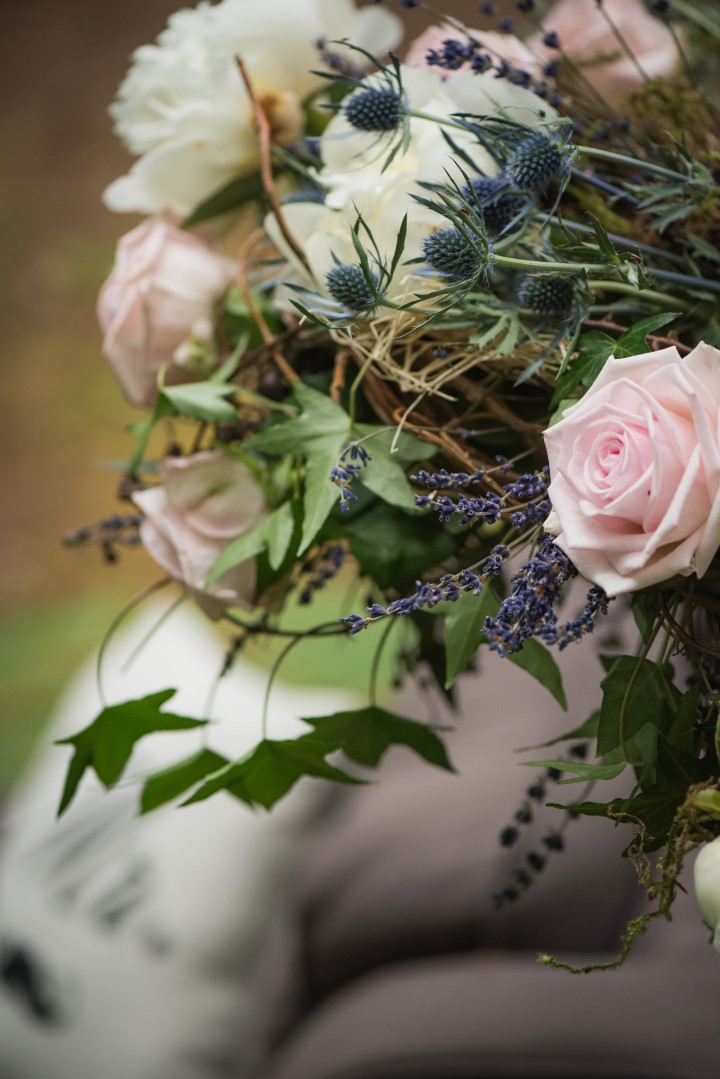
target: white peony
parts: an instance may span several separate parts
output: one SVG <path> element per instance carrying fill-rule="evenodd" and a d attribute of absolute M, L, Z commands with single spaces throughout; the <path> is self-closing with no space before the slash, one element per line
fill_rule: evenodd
<path fill-rule="evenodd" d="M 228 181 L 253 171 L 258 166 L 258 144 L 251 105 L 237 68 L 236 57 L 242 57 L 270 119 L 276 141 L 287 145 L 303 134 L 302 100 L 323 83 L 310 69 L 321 67 L 316 44 L 318 38 L 344 38 L 377 54 L 393 47 L 402 35 L 399 20 L 382 7 L 356 9 L 353 0 L 224 0 L 215 6 L 207 3 L 175 13 L 155 44 L 139 48 L 110 110 L 119 136 L 139 159 L 127 174 L 108 186 L 104 198 L 110 210 L 149 213 L 168 211 L 183 216 Z"/>
<path fill-rule="evenodd" d="M 398 137 L 397 131 L 382 137 L 352 128 L 342 112 L 337 112 L 321 139 L 322 165 L 316 179 L 327 191 L 324 205 L 293 202 L 284 208 L 285 221 L 305 252 L 314 280 L 304 272 L 281 234 L 274 217 L 268 215 L 265 228 L 291 267 L 286 279 L 324 292 L 325 277 L 337 259 L 342 263 L 358 263 L 350 234 L 360 212 L 385 260 L 390 261 L 403 215 L 408 214 L 408 230 L 403 259 L 386 293 L 392 299 L 414 292 L 419 283 L 414 268 L 402 264 L 421 255 L 422 240 L 432 231 L 448 223 L 432 210 L 419 204 L 413 196 L 429 194 L 419 186 L 420 182 L 445 182 L 449 174 L 461 187 L 465 182 L 455 154 L 443 135 L 443 125 L 426 118 L 411 117 L 409 144 L 405 153 L 398 152 L 387 169 L 382 169 L 389 150 Z M 490 75 L 462 72 L 445 82 L 432 70 L 402 67 L 401 74 L 410 109 L 446 120 L 454 113 L 470 112 L 485 116 L 501 116 L 532 127 L 557 117 L 557 112 L 531 92 Z M 445 127 L 456 145 L 466 150 L 475 164 L 475 174 L 465 161 L 459 164 L 469 174 L 495 175 L 498 166 L 470 132 Z M 386 86 L 381 75 L 369 76 L 366 86 Z M 279 302 L 285 302 L 286 293 L 280 289 Z"/>

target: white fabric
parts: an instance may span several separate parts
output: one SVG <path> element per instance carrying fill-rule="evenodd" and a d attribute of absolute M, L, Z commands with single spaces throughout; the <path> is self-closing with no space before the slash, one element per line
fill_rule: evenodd
<path fill-rule="evenodd" d="M 253 811 L 224 793 L 181 811 L 171 804 L 141 818 L 137 813 L 140 785 L 130 782 L 107 794 L 93 775 L 86 775 L 73 805 L 58 822 L 55 816 L 70 750 L 50 743 L 88 725 L 100 708 L 91 661 L 70 684 L 25 780 L 7 806 L 0 838 L 0 1075 L 5 1079 L 199 1079 L 226 1074 L 241 1077 L 253 1053 L 256 1024 L 260 1016 L 264 931 L 281 916 L 282 880 L 295 840 L 317 804 L 320 784 L 303 780 L 271 814 Z M 202 717 L 210 689 L 222 662 L 223 645 L 209 625 L 185 605 L 171 616 L 124 674 L 119 668 L 167 603 L 148 607 L 110 647 L 103 687 L 110 703 L 177 685 L 179 692 L 165 708 L 181 714 Z M 208 745 L 227 756 L 239 757 L 258 741 L 266 675 L 241 660 L 217 693 Z M 269 720 L 269 737 L 291 736 L 304 726 L 295 718 L 354 706 L 349 694 L 277 685 L 272 692 Z M 203 735 L 195 730 L 154 735 L 141 740 L 127 770 L 136 775 L 177 762 L 199 748 Z"/>

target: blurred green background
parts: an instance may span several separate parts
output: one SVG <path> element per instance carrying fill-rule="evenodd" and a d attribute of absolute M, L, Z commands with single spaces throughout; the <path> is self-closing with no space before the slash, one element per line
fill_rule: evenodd
<path fill-rule="evenodd" d="M 124 428 L 139 415 L 126 404 L 102 358 L 94 308 L 97 291 L 111 264 L 116 239 L 136 223 L 136 217 L 111 215 L 102 205 L 101 193 L 109 182 L 126 170 L 129 159 L 113 135 L 106 111 L 134 48 L 155 39 L 178 0 L 128 0 L 121 4 L 84 0 L 29 0 L 3 8 L 5 59 L 0 68 L 0 135 L 3 200 L 0 206 L 0 245 L 2 361 L 0 368 L 0 493 L 3 509 L 0 554 L 0 792 L 17 774 L 68 675 L 97 642 L 122 604 L 159 575 L 142 551 L 131 551 L 115 566 L 105 566 L 96 550 L 67 550 L 60 544 L 64 532 L 114 511 L 114 476 L 102 463 L 126 458 L 130 440 Z M 445 10 L 473 22 L 477 4 L 449 2 Z M 403 12 L 413 35 L 429 22 L 420 11 Z"/>

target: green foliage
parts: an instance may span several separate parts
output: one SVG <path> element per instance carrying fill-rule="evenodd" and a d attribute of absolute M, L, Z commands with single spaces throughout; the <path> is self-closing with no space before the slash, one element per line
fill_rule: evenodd
<path fill-rule="evenodd" d="M 235 389 L 234 385 L 221 383 L 211 380 L 163 387 L 162 394 L 165 400 L 169 401 L 176 413 L 190 418 L 212 423 L 232 423 L 238 418 L 234 405 L 226 399 L 234 394 Z"/>
<path fill-rule="evenodd" d="M 349 539 L 352 552 L 361 564 L 363 572 L 375 580 L 381 588 L 395 587 L 402 591 L 430 566 L 440 562 L 454 552 L 456 543 L 450 532 L 436 521 L 408 516 L 405 512 L 387 504 L 376 502 L 361 513 L 348 519 L 343 529 Z"/>
<path fill-rule="evenodd" d="M 313 542 L 333 509 L 338 503 L 338 488 L 330 481 L 330 473 L 344 449 L 359 438 L 367 440 L 372 458 L 364 468 L 358 482 L 383 500 L 411 512 L 415 512 L 414 497 L 402 466 L 429 456 L 428 448 L 410 435 L 402 435 L 398 441 L 398 454 L 391 457 L 389 452 L 392 433 L 381 427 L 363 424 L 352 427 L 349 415 L 325 394 L 305 383 L 299 382 L 293 385 L 292 398 L 301 410 L 300 415 L 272 421 L 264 430 L 245 442 L 246 448 L 268 454 L 301 456 L 305 459 L 302 533 L 297 554 L 301 555 Z"/>
<path fill-rule="evenodd" d="M 627 762 L 640 765 L 649 763 L 653 756 L 647 756 L 648 746 L 633 739 L 646 725 L 652 730 L 665 729 L 677 708 L 677 692 L 668 680 L 667 672 L 648 659 L 625 655 L 614 658 L 601 684 L 603 694 L 598 731 L 597 746 L 598 755 L 603 756 L 619 749 Z"/>
<path fill-rule="evenodd" d="M 479 596 L 464 592 L 458 600 L 449 605 L 445 616 L 446 688 L 452 686 L 460 674 L 465 670 L 480 646 L 487 642 L 483 629 L 486 617 L 496 615 L 499 604 L 490 585 L 486 583 Z"/>
<path fill-rule="evenodd" d="M 169 767 L 152 775 L 144 784 L 141 796 L 140 809 L 142 814 L 149 812 L 164 804 L 175 799 L 207 776 L 218 771 L 229 763 L 226 758 L 206 747 L 196 753 Z"/>
<path fill-rule="evenodd" d="M 287 793 L 302 776 L 313 776 L 349 784 L 357 784 L 363 782 L 328 763 L 324 758 L 334 747 L 312 735 L 300 739 L 276 741 L 264 739 L 242 760 L 231 763 L 209 778 L 182 805 L 188 805 L 205 800 L 223 790 L 253 807 L 259 805 L 268 810 Z"/>
<path fill-rule="evenodd" d="M 233 179 L 214 192 L 196 207 L 188 217 L 182 223 L 184 228 L 191 229 L 213 218 L 235 210 L 252 200 L 260 198 L 263 194 L 263 187 L 259 171 L 251 174 Z"/>
<path fill-rule="evenodd" d="M 174 689 L 168 689 L 137 699 L 104 708 L 92 724 L 73 736 L 60 740 L 57 744 L 74 746 L 58 813 L 62 814 L 72 802 L 83 775 L 90 767 L 107 788 L 118 781 L 130 757 L 136 742 L 145 735 L 161 731 L 171 731 L 197 728 L 204 725 L 205 721 L 162 712 L 161 707 L 176 694 Z"/>
<path fill-rule="evenodd" d="M 282 564 L 291 546 L 297 525 L 293 502 L 286 502 L 274 511 L 253 529 L 234 540 L 224 549 L 213 566 L 208 577 L 207 585 L 211 585 L 233 567 L 267 550 L 269 564 L 273 570 L 277 570 Z"/>
<path fill-rule="evenodd" d="M 387 749 L 394 745 L 404 745 L 413 750 L 427 762 L 450 771 L 454 771 L 443 743 L 432 728 L 425 724 L 389 712 L 377 706 L 370 706 L 358 710 L 311 718 L 303 717 L 303 721 L 313 726 L 318 739 L 334 747 L 341 748 L 346 756 L 358 763 L 373 767 L 377 766 Z"/>
<path fill-rule="evenodd" d="M 245 443 L 247 449 L 273 455 L 302 455 L 305 460 L 305 476 L 303 506 L 303 526 L 298 554 L 307 550 L 338 500 L 337 488 L 329 480 L 330 473 L 344 447 L 349 441 L 350 421 L 346 412 L 325 394 L 302 382 L 293 384 L 292 397 L 302 410 L 298 416 L 287 419 L 277 419 Z"/>
<path fill-rule="evenodd" d="M 677 311 L 649 316 L 637 322 L 616 340 L 604 332 L 593 330 L 581 335 L 578 340 L 577 356 L 566 373 L 559 380 L 552 398 L 551 407 L 555 407 L 564 399 L 570 397 L 580 386 L 584 391 L 593 384 L 609 357 L 623 358 L 640 354 L 649 351 L 645 337 L 681 316 Z"/>
<path fill-rule="evenodd" d="M 562 682 L 561 672 L 547 647 L 532 638 L 525 641 L 521 650 L 508 656 L 509 661 L 532 676 L 551 693 L 564 710 L 567 710 L 567 701 Z"/>

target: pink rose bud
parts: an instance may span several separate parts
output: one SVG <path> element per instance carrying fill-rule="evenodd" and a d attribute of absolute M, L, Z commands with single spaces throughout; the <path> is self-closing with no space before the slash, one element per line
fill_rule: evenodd
<path fill-rule="evenodd" d="M 676 575 L 705 574 L 720 545 L 720 350 L 702 343 L 684 358 L 673 347 L 629 358 L 610 358 L 582 400 L 565 410 L 562 419 L 544 433 L 551 475 L 549 494 L 554 509 L 545 526 L 585 578 L 603 587 L 610 596 L 665 582 Z"/>
<path fill-rule="evenodd" d="M 211 618 L 218 618 L 226 606 L 246 606 L 253 598 L 255 583 L 255 560 L 248 560 L 231 569 L 206 590 L 205 585 L 209 573 L 220 554 L 231 542 L 260 523 L 268 513 L 265 497 L 252 472 L 245 464 L 220 452 L 208 451 L 185 458 L 167 458 L 163 465 L 162 484 L 136 493 L 132 499 L 145 516 L 140 528 L 141 541 L 155 561 L 172 577 L 181 583 Z"/>
<path fill-rule="evenodd" d="M 97 315 L 104 334 L 103 350 L 129 401 L 137 406 L 149 406 L 155 401 L 157 373 L 166 364 L 173 362 L 174 353 L 192 333 L 199 320 L 213 320 L 216 303 L 228 287 L 236 268 L 233 261 L 214 252 L 204 240 L 161 219 L 150 219 L 121 238 L 118 245 L 114 269 L 99 293 Z"/>

